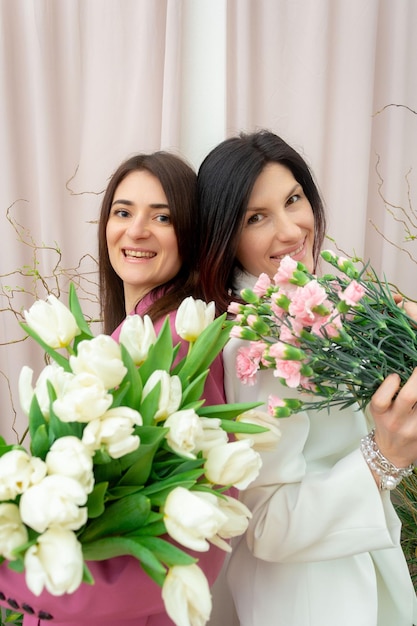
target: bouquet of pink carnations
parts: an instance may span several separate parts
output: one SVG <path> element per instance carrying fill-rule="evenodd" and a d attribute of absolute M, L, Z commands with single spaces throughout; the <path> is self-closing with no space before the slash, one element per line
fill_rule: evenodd
<path fill-rule="evenodd" d="M 245 506 L 224 492 L 232 485 L 242 490 L 257 476 L 262 461 L 254 448 L 257 436 L 265 437 L 266 428 L 252 415 L 250 424 L 236 418 L 242 413 L 255 408 L 255 404 L 205 406 L 201 397 L 210 366 L 228 339 L 230 328 L 224 316 L 214 320 L 214 305 L 186 298 L 177 312 L 177 333 L 189 343 L 188 355 L 177 363 L 178 346 L 174 346 L 168 318 L 157 337 L 150 318 L 131 315 L 123 326 L 119 344 L 107 335 L 93 336 L 81 310 L 74 287 L 70 287 L 69 309 L 51 294 L 46 301 L 37 301 L 25 314 L 24 330 L 40 344 L 50 360 L 33 384 L 33 370 L 23 366 L 19 382 L 20 402 L 29 419 L 30 453 L 21 445 L 9 445 L 0 438 L 0 556 L 12 569 L 24 573 L 27 586 L 37 596 L 45 589 L 56 596 L 76 591 L 82 581 L 93 583 L 86 561 L 101 560 L 121 555 L 135 556 L 147 574 L 160 585 L 167 612 L 177 625 L 207 622 L 211 608 L 210 592 L 204 574 L 186 550 L 207 551 L 211 543 L 229 551 L 228 539 L 245 531 L 250 513 Z M 184 549 L 165 539 L 167 534 Z M 227 438 L 230 432 L 236 433 L 233 442 Z"/>
<path fill-rule="evenodd" d="M 298 399 L 269 397 L 269 412 L 279 418 L 301 410 L 311 408 L 318 409 L 335 405 L 346 407 L 356 402 L 363 409 L 385 377 L 392 372 L 398 373 L 404 383 L 417 365 L 417 325 L 396 302 L 387 283 L 380 280 L 373 269 L 366 265 L 358 268 L 356 264 L 329 251 L 323 251 L 322 258 L 337 270 L 337 274 L 326 274 L 320 277 L 310 274 L 302 263 L 298 263 L 288 256 L 283 259 L 273 280 L 262 273 L 253 289 L 244 289 L 241 294 L 244 303 L 231 303 L 229 310 L 237 317 L 231 335 L 248 340 L 248 345 L 239 350 L 237 358 L 237 374 L 244 383 L 253 384 L 258 370 L 271 368 L 279 381 L 304 393 Z"/>

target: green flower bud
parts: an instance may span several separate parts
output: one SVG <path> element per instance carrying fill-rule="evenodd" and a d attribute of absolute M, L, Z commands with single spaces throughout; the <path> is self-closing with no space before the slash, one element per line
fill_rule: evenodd
<path fill-rule="evenodd" d="M 244 301 L 250 304 L 258 304 L 260 299 L 259 298 L 254 292 L 253 290 L 249 289 L 243 289 L 241 292 L 241 296 Z"/>

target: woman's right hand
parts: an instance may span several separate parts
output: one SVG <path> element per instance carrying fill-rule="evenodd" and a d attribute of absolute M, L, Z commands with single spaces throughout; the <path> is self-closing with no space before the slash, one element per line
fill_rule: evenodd
<path fill-rule="evenodd" d="M 390 374 L 380 386 L 373 396 L 369 407 L 375 423 L 375 441 L 382 455 L 398 468 L 406 467 L 417 460 L 417 366 L 407 382 L 400 388 L 400 377 L 396 374 Z"/>

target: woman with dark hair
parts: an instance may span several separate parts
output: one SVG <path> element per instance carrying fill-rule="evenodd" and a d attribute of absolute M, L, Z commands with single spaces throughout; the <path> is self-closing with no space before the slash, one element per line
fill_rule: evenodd
<path fill-rule="evenodd" d="M 105 332 L 118 339 L 123 321 L 130 312 L 151 316 L 157 334 L 168 315 L 174 345 L 180 344 L 176 359 L 186 356 L 189 344 L 179 337 L 175 328 L 176 309 L 186 296 L 198 297 L 195 274 L 196 254 L 196 175 L 190 166 L 178 157 L 165 151 L 134 156 L 122 163 L 111 177 L 103 199 L 98 232 L 100 291 Z M 109 560 L 88 562 L 88 567 L 94 579 L 94 585 L 82 584 L 74 593 L 56 597 L 44 590 L 38 598 L 25 585 L 23 575 L 12 571 L 4 564 L 0 570 L 0 605 L 23 612 L 23 626 L 43 626 L 50 622 L 59 626 L 173 626 L 174 622 L 167 615 L 161 595 L 161 588 L 146 575 L 138 561 L 132 556 L 121 556 Z M 203 395 L 208 405 L 225 403 L 222 359 L 218 356 L 213 363 L 206 381 Z M 212 544 L 209 551 L 202 553 L 192 552 L 211 586 L 223 565 L 225 552 Z"/>
<path fill-rule="evenodd" d="M 263 465 L 259 476 L 240 496 L 253 513 L 246 536 L 238 538 L 227 568 L 227 577 L 241 626 L 410 626 L 417 623 L 416 597 L 400 543 L 400 523 L 391 502 L 386 480 L 394 466 L 408 470 L 417 456 L 417 373 L 417 369 L 399 392 L 399 376 L 388 376 L 374 395 L 366 415 L 357 408 L 301 412 L 280 420 L 281 439 L 275 451 L 262 452 Z M 260 273 L 274 276 L 284 256 L 289 255 L 315 272 L 325 230 L 323 203 L 307 163 L 285 141 L 267 130 L 228 139 L 215 148 L 203 161 L 198 174 L 200 258 L 199 270 L 204 299 L 215 300 L 222 312 L 244 287 L 252 288 Z M 259 371 L 254 386 L 241 384 L 236 375 L 236 353 L 245 341 L 232 338 L 223 350 L 227 402 L 266 401 L 270 394 L 289 397 L 292 390 L 281 387 L 272 370 Z M 375 441 L 385 465 L 381 476 L 370 466 L 360 450 L 360 440 L 375 428 Z M 232 626 L 224 599 L 217 601 L 217 589 L 214 594 L 214 626 Z"/>
<path fill-rule="evenodd" d="M 301 186 L 311 206 L 314 218 L 314 235 L 312 250 L 315 268 L 317 263 L 325 233 L 326 222 L 323 204 L 312 174 L 302 157 L 282 139 L 271 133 L 265 131 L 249 135 L 243 135 L 225 140 L 208 155 L 201 165 L 198 176 L 199 223 L 199 268 L 200 288 L 214 300 L 220 311 L 225 311 L 231 299 L 235 299 L 236 291 L 234 287 L 236 278 L 236 270 L 243 269 L 237 254 L 249 199 L 256 180 L 269 163 L 278 163 L 290 170 L 294 178 Z"/>

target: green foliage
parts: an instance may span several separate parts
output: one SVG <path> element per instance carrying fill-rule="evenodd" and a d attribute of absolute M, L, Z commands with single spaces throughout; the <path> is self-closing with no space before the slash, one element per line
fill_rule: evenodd
<path fill-rule="evenodd" d="M 0 606 L 0 626 L 11 626 L 9 625 L 18 626 L 22 626 L 23 615 L 11 609 L 6 609 Z"/>
<path fill-rule="evenodd" d="M 409 569 L 414 586 L 417 593 L 417 475 L 415 473 L 404 479 L 397 487 L 393 495 L 393 502 L 399 517 L 402 523 L 401 542 L 402 547 Z"/>

